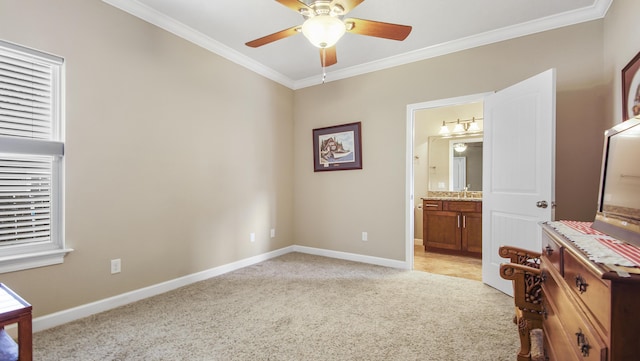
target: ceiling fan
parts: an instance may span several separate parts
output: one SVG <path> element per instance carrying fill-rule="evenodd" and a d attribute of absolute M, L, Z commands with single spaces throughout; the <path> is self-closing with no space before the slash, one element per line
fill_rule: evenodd
<path fill-rule="evenodd" d="M 346 14 L 365 0 L 275 0 L 279 3 L 302 15 L 305 20 L 303 24 L 292 27 L 251 41 L 245 44 L 250 47 L 259 47 L 284 38 L 295 35 L 301 32 L 312 44 L 320 49 L 321 64 L 323 68 L 336 64 L 337 60 L 335 45 L 345 32 L 401 41 L 405 39 L 413 28 L 409 26 L 354 18 L 343 18 Z"/>

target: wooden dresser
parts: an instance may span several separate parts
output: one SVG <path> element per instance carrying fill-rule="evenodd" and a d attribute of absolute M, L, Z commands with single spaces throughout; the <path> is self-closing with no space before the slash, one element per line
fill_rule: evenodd
<path fill-rule="evenodd" d="M 627 277 L 613 268 L 592 262 L 570 241 L 558 233 L 548 225 L 544 223 L 542 237 L 541 276 L 543 295 L 543 327 L 545 352 L 549 360 L 566 361 L 580 360 L 625 361 L 640 360 L 640 274 L 631 274 Z"/>
<path fill-rule="evenodd" d="M 472 200 L 453 200 L 423 199 L 423 243 L 425 250 L 432 249 L 438 249 L 472 254 L 477 256 L 481 254 L 482 250 L 482 203 L 480 199 Z"/>

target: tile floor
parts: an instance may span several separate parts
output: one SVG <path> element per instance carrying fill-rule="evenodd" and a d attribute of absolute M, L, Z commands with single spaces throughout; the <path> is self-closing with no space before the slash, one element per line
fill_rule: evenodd
<path fill-rule="evenodd" d="M 458 277 L 481 281 L 482 279 L 482 260 L 479 258 L 470 257 L 433 252 L 425 252 L 423 245 L 416 244 L 414 247 L 414 270 L 417 270 Z"/>

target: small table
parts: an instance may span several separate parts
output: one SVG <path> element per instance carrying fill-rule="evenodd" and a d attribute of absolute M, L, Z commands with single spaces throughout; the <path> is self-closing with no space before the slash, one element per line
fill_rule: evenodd
<path fill-rule="evenodd" d="M 0 283 L 0 327 L 10 324 L 17 323 L 18 327 L 18 337 L 19 361 L 32 361 L 32 306 L 23 299 L 4 284 Z"/>

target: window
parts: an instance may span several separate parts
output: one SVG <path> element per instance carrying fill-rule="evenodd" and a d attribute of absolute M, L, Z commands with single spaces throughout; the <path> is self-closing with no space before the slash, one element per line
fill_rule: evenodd
<path fill-rule="evenodd" d="M 70 249 L 65 249 L 63 219 L 63 188 L 64 144 L 62 95 L 63 59 L 9 43 L 0 41 L 0 273 L 61 263 Z"/>

